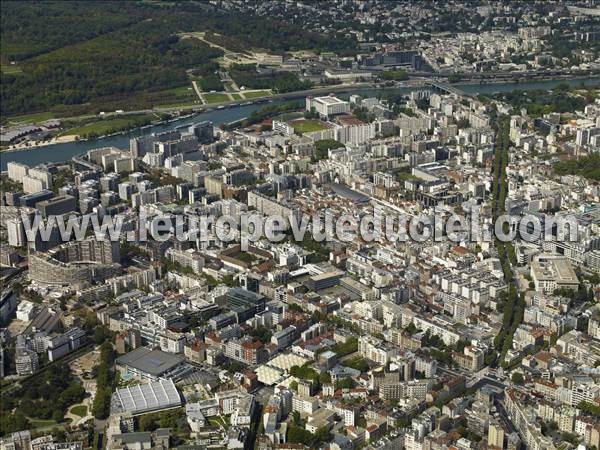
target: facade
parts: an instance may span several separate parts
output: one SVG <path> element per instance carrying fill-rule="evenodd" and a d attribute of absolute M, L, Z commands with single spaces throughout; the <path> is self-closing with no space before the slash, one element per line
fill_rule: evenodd
<path fill-rule="evenodd" d="M 86 334 L 84 330 L 78 327 L 74 327 L 62 334 L 53 338 L 48 339 L 47 343 L 48 359 L 52 362 L 76 350 L 86 343 Z"/>
<path fill-rule="evenodd" d="M 289 228 L 289 223 L 290 217 L 298 221 L 300 217 L 300 212 L 299 208 L 293 205 L 287 204 L 254 191 L 248 192 L 247 202 L 249 208 L 253 208 L 260 212 L 266 216 L 281 216 Z"/>
<path fill-rule="evenodd" d="M 29 171 L 29 166 L 13 161 L 7 162 L 7 170 L 9 179 L 17 182 L 22 183 L 25 176 L 27 176 Z"/>
<path fill-rule="evenodd" d="M 87 285 L 96 280 L 102 280 L 118 275 L 121 269 L 118 263 L 120 261 L 119 244 L 108 239 L 100 241 L 93 239 L 87 239 L 83 241 L 73 241 L 53 249 L 47 253 L 38 252 L 29 254 L 29 278 L 41 285 L 56 285 L 82 287 Z"/>
<path fill-rule="evenodd" d="M 376 338 L 368 336 L 360 336 L 358 344 L 358 351 L 360 355 L 373 361 L 381 365 L 386 365 L 392 358 L 398 354 L 398 348 L 392 345 L 387 344 Z"/>
<path fill-rule="evenodd" d="M 48 200 L 42 201 L 37 203 L 36 207 L 40 212 L 44 218 L 55 215 L 62 215 L 76 210 L 76 200 L 74 196 L 68 195 L 60 195 Z"/>
<path fill-rule="evenodd" d="M 178 250 L 171 248 L 166 251 L 166 256 L 172 261 L 180 264 L 181 266 L 191 268 L 194 273 L 200 274 L 204 265 L 204 259 L 199 252 L 193 249 L 183 250 Z"/>

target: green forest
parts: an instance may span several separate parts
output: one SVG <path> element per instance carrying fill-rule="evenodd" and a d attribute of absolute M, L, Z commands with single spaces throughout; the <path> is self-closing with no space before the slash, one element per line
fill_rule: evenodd
<path fill-rule="evenodd" d="M 233 50 L 260 48 L 272 52 L 282 52 L 308 48 L 320 51 L 343 50 L 350 53 L 356 44 L 352 39 L 314 33 L 295 25 L 287 25 L 273 19 L 221 12 L 205 2 L 164 3 L 118 1 L 110 2 L 61 1 L 37 2 L 4 1 L 0 16 L 2 28 L 0 35 L 2 74 L 0 88 L 1 114 L 7 116 L 35 112 L 52 111 L 60 116 L 77 115 L 115 109 L 144 109 L 154 106 L 152 94 L 190 84 L 189 74 L 201 76 L 202 89 L 218 90 L 220 86 L 214 72 L 216 58 L 222 55 L 223 51 L 193 38 L 180 38 L 180 33 L 206 30 L 214 41 Z M 281 93 L 306 87 L 295 75 L 288 73 L 255 76 L 255 72 L 240 68 L 236 73 L 238 79 L 250 88 L 271 88 Z"/>

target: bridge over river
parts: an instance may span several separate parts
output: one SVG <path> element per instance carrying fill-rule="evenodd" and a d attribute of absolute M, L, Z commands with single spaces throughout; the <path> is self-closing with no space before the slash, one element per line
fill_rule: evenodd
<path fill-rule="evenodd" d="M 434 81 L 425 81 L 423 85 L 433 88 L 437 92 L 445 94 L 454 94 L 462 96 L 469 96 L 469 94 L 454 86 L 447 84 Z"/>

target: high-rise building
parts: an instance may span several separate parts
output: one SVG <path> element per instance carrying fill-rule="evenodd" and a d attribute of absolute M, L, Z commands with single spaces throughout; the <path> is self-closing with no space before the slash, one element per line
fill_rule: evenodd
<path fill-rule="evenodd" d="M 29 194 L 33 194 L 49 188 L 50 187 L 47 182 L 42 179 L 36 178 L 28 175 L 23 177 L 23 189 L 25 193 Z"/>
<path fill-rule="evenodd" d="M 11 218 L 6 221 L 7 234 L 8 240 L 9 245 L 15 247 L 23 247 L 27 244 L 27 239 L 24 227 L 21 218 L 15 217 L 16 218 Z"/>
<path fill-rule="evenodd" d="M 213 142 L 214 138 L 214 130 L 212 122 L 208 121 L 204 121 L 195 125 L 191 125 L 188 129 L 188 133 L 193 135 L 197 138 L 199 143 L 205 144 Z"/>
<path fill-rule="evenodd" d="M 23 178 L 28 175 L 29 170 L 28 166 L 17 162 L 9 161 L 7 165 L 8 176 L 10 180 L 15 181 L 21 183 L 23 182 Z"/>

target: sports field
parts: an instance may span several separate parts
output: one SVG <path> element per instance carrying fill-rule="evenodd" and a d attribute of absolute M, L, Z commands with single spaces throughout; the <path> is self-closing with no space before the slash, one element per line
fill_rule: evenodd
<path fill-rule="evenodd" d="M 307 119 L 302 119 L 291 122 L 295 132 L 300 133 L 305 133 L 309 132 L 318 131 L 328 128 L 328 126 L 323 122 L 319 120 Z"/>

